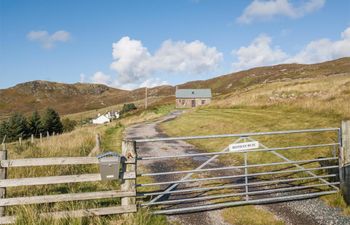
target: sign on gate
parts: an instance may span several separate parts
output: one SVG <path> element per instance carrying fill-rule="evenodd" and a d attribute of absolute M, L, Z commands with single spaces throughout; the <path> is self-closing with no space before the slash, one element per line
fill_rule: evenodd
<path fill-rule="evenodd" d="M 246 150 L 255 149 L 259 148 L 259 142 L 257 141 L 251 141 L 253 142 L 236 143 L 230 144 L 229 146 L 229 150 L 230 152 L 237 151 L 241 151 Z"/>

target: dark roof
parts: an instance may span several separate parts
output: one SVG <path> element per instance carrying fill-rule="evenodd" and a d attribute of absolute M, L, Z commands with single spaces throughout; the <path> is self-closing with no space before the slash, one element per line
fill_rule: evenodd
<path fill-rule="evenodd" d="M 211 90 L 212 89 L 177 89 L 176 92 L 176 98 L 210 98 L 212 97 Z"/>

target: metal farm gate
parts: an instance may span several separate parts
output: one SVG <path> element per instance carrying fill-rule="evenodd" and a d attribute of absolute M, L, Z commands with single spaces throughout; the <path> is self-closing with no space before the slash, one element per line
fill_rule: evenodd
<path fill-rule="evenodd" d="M 326 128 L 322 129 L 292 130 L 285 131 L 233 134 L 201 136 L 142 139 L 134 140 L 137 156 L 137 179 L 136 183 L 137 195 L 137 203 L 144 207 L 151 207 L 153 214 L 172 214 L 208 210 L 240 205 L 269 203 L 310 198 L 339 192 L 339 157 L 341 141 L 340 128 Z M 207 146 L 208 151 L 204 152 L 196 149 L 185 140 L 198 146 Z M 220 152 L 212 146 L 224 146 Z"/>

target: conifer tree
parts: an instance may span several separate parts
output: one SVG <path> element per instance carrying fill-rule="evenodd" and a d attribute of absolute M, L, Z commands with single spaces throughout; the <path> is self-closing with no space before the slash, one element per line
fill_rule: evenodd
<path fill-rule="evenodd" d="M 51 134 L 54 132 L 57 133 L 62 133 L 63 131 L 63 126 L 61 122 L 59 114 L 53 109 L 51 108 L 47 108 L 42 118 L 42 125 L 43 131 L 48 132 Z"/>
<path fill-rule="evenodd" d="M 29 136 L 28 125 L 27 119 L 21 114 L 19 113 L 14 113 L 10 118 L 8 124 L 8 133 L 9 139 L 13 140 L 17 140 L 19 137 L 26 138 Z"/>
<path fill-rule="evenodd" d="M 5 136 L 8 138 L 9 138 L 8 135 L 9 129 L 9 125 L 8 121 L 3 121 L 2 123 L 1 121 L 0 128 L 0 141 L 2 142 Z"/>
<path fill-rule="evenodd" d="M 35 136 L 35 137 L 39 137 L 40 133 L 42 130 L 41 118 L 38 112 L 36 111 L 34 111 L 29 119 L 29 123 L 28 124 L 29 128 L 29 132 Z"/>

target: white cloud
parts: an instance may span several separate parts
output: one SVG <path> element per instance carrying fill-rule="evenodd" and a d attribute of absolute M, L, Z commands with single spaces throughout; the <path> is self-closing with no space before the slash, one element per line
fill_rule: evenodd
<path fill-rule="evenodd" d="M 117 83 L 124 84 L 141 82 L 144 76 L 148 75 L 150 71 L 149 63 L 151 56 L 147 49 L 142 45 L 141 41 L 136 40 L 132 40 L 128 37 L 123 37 L 117 42 L 112 45 L 113 50 L 112 53 L 113 59 L 115 60 L 110 67 L 118 73 L 118 79 Z"/>
<path fill-rule="evenodd" d="M 97 72 L 91 77 L 90 78 L 91 82 L 94 83 L 109 85 L 111 85 L 112 80 L 111 77 L 112 76 L 107 75 L 102 72 L 99 71 Z"/>
<path fill-rule="evenodd" d="M 198 74 L 206 72 L 212 70 L 216 68 L 223 57 L 222 53 L 218 52 L 215 47 L 207 47 L 204 43 L 197 40 L 192 42 L 188 43 L 184 41 L 175 42 L 171 40 L 166 40 L 168 41 L 164 41 L 160 49 L 154 54 L 152 63 L 151 67 L 152 67 L 156 70 L 166 71 L 166 72 L 189 73 Z"/>
<path fill-rule="evenodd" d="M 142 82 L 139 86 L 140 87 L 151 87 L 149 88 L 163 85 L 167 85 L 168 83 L 167 81 L 163 81 L 158 78 L 152 78 L 148 79 Z"/>
<path fill-rule="evenodd" d="M 288 63 L 315 63 L 334 59 L 342 57 L 350 56 L 350 26 L 346 30 L 341 33 L 341 39 L 336 41 L 332 41 L 325 38 L 317 40 L 311 42 L 303 49 L 297 54 L 286 61 Z"/>
<path fill-rule="evenodd" d="M 66 42 L 70 40 L 71 36 L 69 32 L 63 30 L 57 31 L 54 33 L 50 35 L 47 31 L 43 30 L 39 30 L 41 31 L 31 31 L 27 34 L 27 38 L 31 41 L 35 41 L 40 43 L 42 47 L 46 49 L 50 49 L 54 47 L 57 42 Z"/>
<path fill-rule="evenodd" d="M 237 20 L 240 23 L 244 23 L 248 24 L 254 21 L 264 20 L 268 20 L 273 18 L 277 16 L 285 16 L 291 18 L 298 18 L 317 10 L 323 7 L 325 3 L 325 0 L 312 0 L 304 1 L 298 6 L 293 5 L 289 0 L 255 0 L 246 7 L 243 13 Z"/>
<path fill-rule="evenodd" d="M 143 46 L 142 42 L 138 40 L 133 40 L 128 37 L 124 37 L 112 45 L 113 49 L 112 54 L 114 60 L 111 65 L 111 69 L 117 71 L 117 77 L 114 83 L 117 86 L 129 87 L 135 84 L 139 85 L 148 83 L 146 81 L 150 79 L 153 75 L 161 73 L 199 74 L 215 69 L 222 60 L 223 56 L 215 47 L 207 47 L 204 43 L 197 40 L 192 42 L 179 41 L 175 42 L 171 40 L 164 41 L 159 49 L 152 55 L 147 48 Z M 153 78 L 152 83 L 158 79 Z"/>
<path fill-rule="evenodd" d="M 276 62 L 280 62 L 287 59 L 288 55 L 278 47 L 271 47 L 271 38 L 266 35 L 261 35 L 254 39 L 252 43 L 246 47 L 240 47 L 239 49 L 232 52 L 238 59 L 238 61 L 233 63 L 234 70 L 240 70 L 258 66 L 263 66 L 275 64 Z"/>
<path fill-rule="evenodd" d="M 350 56 L 350 26 L 341 33 L 339 40 L 333 41 L 325 38 L 312 41 L 303 48 L 295 55 L 291 56 L 276 46 L 272 46 L 271 38 L 266 35 L 261 35 L 256 38 L 248 46 L 239 48 L 239 49 L 232 52 L 238 59 L 233 64 L 234 70 L 240 70 L 260 66 L 264 66 L 283 63 L 302 63 L 306 64 L 315 63 L 336 59 L 342 57 Z"/>

